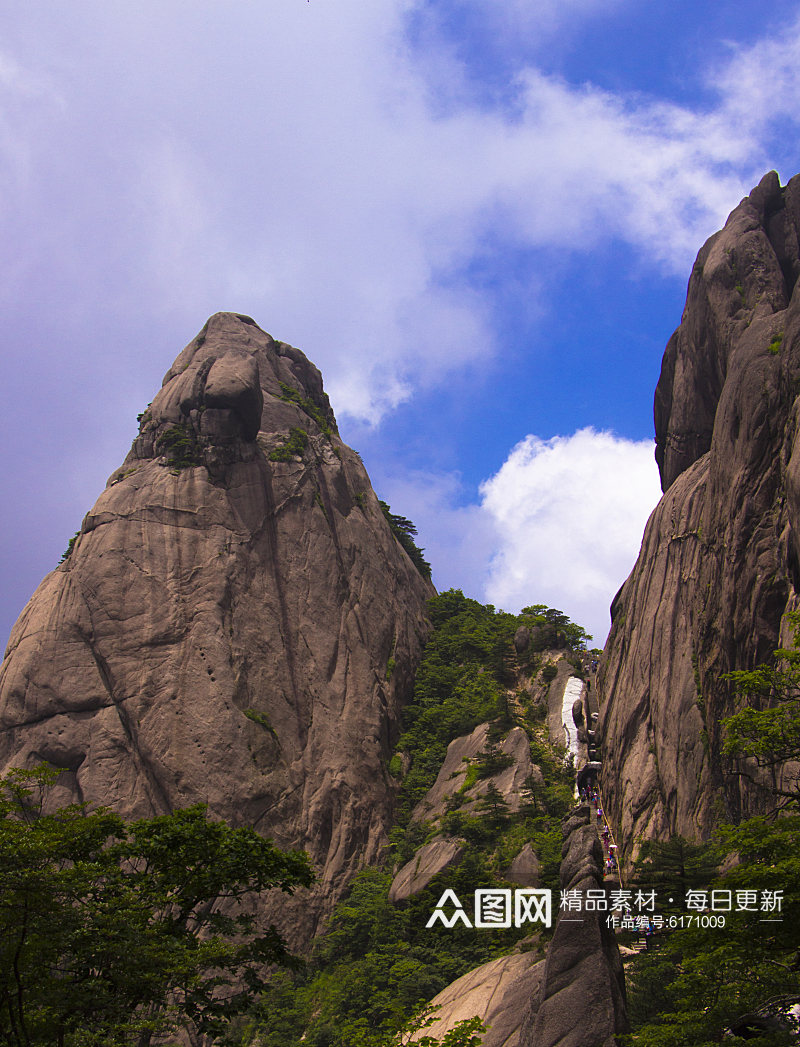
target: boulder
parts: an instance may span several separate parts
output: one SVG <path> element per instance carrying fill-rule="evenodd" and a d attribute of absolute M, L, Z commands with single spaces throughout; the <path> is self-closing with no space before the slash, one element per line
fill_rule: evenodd
<path fill-rule="evenodd" d="M 540 863 L 530 843 L 526 843 L 522 850 L 515 856 L 504 877 L 511 883 L 524 887 L 538 887 L 540 880 Z"/>
<path fill-rule="evenodd" d="M 527 650 L 530 645 L 531 639 L 531 631 L 525 626 L 519 626 L 516 631 L 513 640 L 515 649 L 518 655 L 522 654 Z"/>
<path fill-rule="evenodd" d="M 522 801 L 521 792 L 528 777 L 532 775 L 535 782 L 543 784 L 542 771 L 531 762 L 529 737 L 521 727 L 514 727 L 498 745 L 499 751 L 512 759 L 512 763 L 490 776 L 478 779 L 465 793 L 459 811 L 474 813 L 476 806 L 492 785 L 498 790 L 511 813 L 519 811 Z M 446 812 L 448 797 L 455 795 L 465 785 L 469 762 L 477 760 L 488 744 L 489 724 L 481 724 L 472 733 L 451 741 L 436 781 L 412 812 L 412 821 L 435 821 Z"/>
<path fill-rule="evenodd" d="M 412 820 L 416 821 L 437 819 L 446 811 L 446 798 L 457 793 L 466 780 L 468 761 L 473 759 L 485 748 L 488 739 L 489 723 L 484 723 L 475 728 L 470 734 L 454 739 L 448 746 L 445 758 L 435 782 L 412 812 Z"/>
<path fill-rule="evenodd" d="M 440 1039 L 459 1022 L 477 1015 L 488 1027 L 488 1032 L 482 1037 L 482 1047 L 521 1047 L 520 1027 L 531 998 L 538 995 L 545 962 L 538 960 L 533 953 L 522 953 L 496 959 L 477 968 L 458 979 L 431 1000 L 430 1006 L 438 1008 L 434 1022 L 411 1038 L 412 1044 L 426 1034 Z"/>
<path fill-rule="evenodd" d="M 398 871 L 394 878 L 389 891 L 389 901 L 395 904 L 404 901 L 423 890 L 436 875 L 458 862 L 462 857 L 465 845 L 463 840 L 438 836 L 419 849 L 412 859 Z"/>

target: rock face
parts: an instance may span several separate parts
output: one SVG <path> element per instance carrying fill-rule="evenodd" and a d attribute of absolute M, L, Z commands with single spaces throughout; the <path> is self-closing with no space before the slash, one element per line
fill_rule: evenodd
<path fill-rule="evenodd" d="M 800 446 L 797 438 L 800 382 L 800 298 L 796 292 L 800 261 L 800 177 L 782 188 L 774 171 L 732 212 L 725 227 L 704 245 L 693 268 L 682 322 L 666 349 L 655 399 L 656 455 L 665 494 L 648 523 L 637 564 L 612 605 L 613 625 L 598 678 L 602 706 L 598 728 L 603 744 L 602 789 L 622 844 L 629 852 L 634 838 L 670 835 L 705 836 L 720 815 L 747 815 L 763 809 L 763 791 L 740 780 L 721 756 L 721 720 L 735 710 L 738 701 L 722 674 L 764 661 L 779 642 L 783 612 L 796 608 L 800 577 Z"/>
<path fill-rule="evenodd" d="M 464 792 L 464 800 L 458 809 L 470 814 L 492 785 L 496 788 L 512 813 L 519 811 L 523 798 L 521 793 L 526 779 L 532 775 L 537 782 L 543 782 L 541 770 L 532 763 L 528 736 L 521 727 L 513 727 L 497 746 L 498 752 L 511 761 L 508 766 L 478 780 Z M 412 815 L 414 821 L 437 821 L 447 809 L 447 800 L 458 793 L 466 783 L 469 763 L 477 763 L 489 744 L 489 723 L 484 723 L 475 728 L 472 733 L 455 739 L 449 744 L 444 761 L 434 784 L 415 808 Z"/>
<path fill-rule="evenodd" d="M 418 850 L 414 857 L 400 869 L 394 878 L 388 894 L 389 901 L 395 904 L 406 900 L 426 887 L 436 875 L 458 862 L 464 853 L 464 840 L 437 836 Z"/>
<path fill-rule="evenodd" d="M 435 997 L 428 1006 L 439 1008 L 436 1020 L 428 1027 L 411 1038 L 412 1043 L 426 1034 L 440 1039 L 459 1022 L 476 1015 L 489 1027 L 481 1042 L 483 1047 L 520 1047 L 520 1028 L 530 997 L 538 997 L 545 961 L 533 962 L 532 954 L 524 953 L 499 958 L 474 969 L 455 981 Z"/>
<path fill-rule="evenodd" d="M 540 878 L 540 863 L 529 841 L 514 858 L 505 875 L 510 882 L 523 887 L 538 887 Z"/>
<path fill-rule="evenodd" d="M 38 588 L 13 630 L 0 675 L 0 767 L 29 766 L 45 761 L 63 770 L 63 796 L 111 806 L 127 816 L 145 816 L 204 801 L 214 816 L 255 827 L 283 846 L 308 848 L 320 879 L 310 898 L 272 914 L 297 943 L 307 939 L 358 868 L 376 859 L 385 840 L 394 790 L 385 768 L 402 702 L 407 695 L 426 633 L 425 604 L 433 592 L 391 533 L 359 457 L 340 441 L 319 371 L 297 350 L 273 339 L 248 318 L 221 312 L 180 354 L 144 416 L 130 453 L 87 516 L 70 555 Z"/>
<path fill-rule="evenodd" d="M 606 926 L 605 913 L 584 905 L 580 908 L 563 912 L 559 917 L 547 954 L 540 994 L 533 999 L 520 1031 L 519 1047 L 615 1047 L 618 1036 L 628 1031 L 622 963 L 613 931 Z M 603 892 L 602 849 L 595 829 L 591 824 L 591 807 L 583 805 L 563 824 L 564 839 L 560 877 L 562 890 L 578 891 L 580 899 L 595 898 Z"/>

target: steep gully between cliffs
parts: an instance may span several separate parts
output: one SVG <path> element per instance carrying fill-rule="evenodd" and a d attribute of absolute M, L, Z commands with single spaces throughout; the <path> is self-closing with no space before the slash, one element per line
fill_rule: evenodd
<path fill-rule="evenodd" d="M 246 316 L 220 312 L 179 355 L 142 420 L 130 453 L 86 517 L 65 561 L 44 579 L 14 627 L 0 674 L 0 769 L 46 762 L 62 771 L 62 799 L 110 805 L 126 816 L 150 815 L 198 801 L 232 824 L 254 824 L 283 847 L 307 848 L 318 872 L 318 884 L 303 904 L 269 906 L 265 915 L 302 948 L 316 933 L 359 869 L 378 862 L 391 824 L 395 788 L 387 766 L 427 633 L 426 602 L 433 592 L 393 536 L 358 456 L 341 441 L 319 372 L 300 351 L 271 337 Z M 667 346 L 655 398 L 656 452 L 664 494 L 647 525 L 638 562 L 612 604 L 612 630 L 575 735 L 594 769 L 622 854 L 631 858 L 640 839 L 706 838 L 721 816 L 734 821 L 769 809 L 772 782 L 723 754 L 721 725 L 739 701 L 725 674 L 754 666 L 790 638 L 781 623 L 800 601 L 800 179 L 782 187 L 772 171 L 732 213 L 724 228 L 703 246 L 692 271 L 682 323 Z M 626 1024 L 619 952 L 596 913 L 586 912 L 582 924 L 560 921 L 513 1047 L 609 1047 Z M 585 804 L 565 822 L 562 889 L 602 889 L 602 847 Z M 562 693 L 549 714 L 550 735 L 563 737 L 567 704 Z"/>
<path fill-rule="evenodd" d="M 780 768 L 774 777 L 723 752 L 723 721 L 742 705 L 726 674 L 767 661 L 776 647 L 792 645 L 784 614 L 800 608 L 800 269 L 800 176 L 782 187 L 773 171 L 730 214 L 727 224 L 703 246 L 693 267 L 681 324 L 667 345 L 655 397 L 656 453 L 664 494 L 647 524 L 638 561 L 611 605 L 612 627 L 598 671 L 595 740 L 603 756 L 599 777 L 604 807 L 625 862 L 633 859 L 640 841 L 681 835 L 693 840 L 707 840 L 719 820 L 735 822 L 774 809 L 774 789 L 782 784 Z M 547 1043 L 541 1007 L 519 1036 L 520 1047 Z M 564 1025 L 562 1043 L 605 1044 L 596 1027 L 586 1037 Z M 567 1003 L 571 986 L 579 1005 L 582 973 L 574 978 L 556 976 Z M 585 825 L 583 856 L 587 863 L 597 835 Z M 565 878 L 569 880 L 571 837 L 565 840 Z M 553 938 L 552 953 L 568 929 Z"/>

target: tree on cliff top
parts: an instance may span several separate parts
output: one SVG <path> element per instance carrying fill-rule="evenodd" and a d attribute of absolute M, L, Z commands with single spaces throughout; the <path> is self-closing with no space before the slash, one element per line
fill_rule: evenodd
<path fill-rule="evenodd" d="M 414 539 L 417 535 L 417 528 L 409 519 L 391 512 L 391 507 L 385 502 L 379 499 L 379 504 L 393 534 L 408 555 L 414 565 L 422 576 L 427 579 L 431 579 L 431 564 L 423 557 L 424 549 L 417 546 Z"/>
<path fill-rule="evenodd" d="M 144 1045 L 187 1019 L 199 1032 L 217 1034 L 247 1003 L 251 993 L 262 988 L 266 965 L 293 963 L 274 927 L 262 934 L 237 906 L 247 894 L 275 887 L 290 893 L 295 885 L 309 885 L 312 878 L 306 854 L 281 852 L 249 828 L 236 829 L 208 819 L 203 805 L 128 824 L 111 811 L 73 804 L 45 814 L 45 800 L 59 774 L 43 768 L 31 771 L 14 770 L 0 780 L 0 1041 L 13 1047 L 95 1047 Z"/>

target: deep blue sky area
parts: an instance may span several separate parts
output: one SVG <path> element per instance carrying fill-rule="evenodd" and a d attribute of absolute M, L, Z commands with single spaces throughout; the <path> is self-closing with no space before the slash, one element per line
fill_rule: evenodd
<path fill-rule="evenodd" d="M 496 290 L 495 333 L 503 349 L 469 371 L 449 378 L 447 397 L 438 387 L 421 393 L 401 405 L 373 430 L 343 423 L 344 435 L 360 450 L 368 465 L 391 459 L 402 446 L 404 466 L 411 470 L 460 471 L 463 500 L 475 499 L 479 484 L 502 466 L 510 447 L 532 432 L 545 439 L 569 433 L 588 425 L 637 441 L 654 439 L 653 396 L 666 343 L 679 323 L 687 289 L 684 277 L 664 277 L 651 267 L 632 266 L 629 247 L 611 243 L 587 262 L 586 257 L 571 258 L 559 265 L 553 305 L 537 317 L 521 314 L 502 287 Z M 518 257 L 508 266 L 512 273 L 535 266 L 536 258 Z"/>
<path fill-rule="evenodd" d="M 243 0 L 233 3 L 108 5 L 104 0 L 45 1 L 9 10 L 0 47 L 0 226 L 3 261 L 0 409 L 2 416 L 0 543 L 0 640 L 6 636 L 26 600 L 56 560 L 136 435 L 136 416 L 153 397 L 173 359 L 216 310 L 246 312 L 273 335 L 299 347 L 321 368 L 344 437 L 362 453 L 378 493 L 417 524 L 439 587 L 452 585 L 509 610 L 543 601 L 567 612 L 603 642 L 609 603 L 637 556 L 643 526 L 660 493 L 653 455 L 652 401 L 664 346 L 679 322 L 694 255 L 768 169 L 776 167 L 785 181 L 800 169 L 800 0 L 699 4 L 681 0 L 375 0 Z"/>

